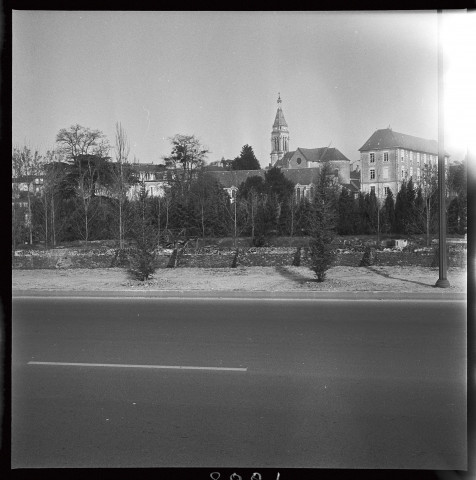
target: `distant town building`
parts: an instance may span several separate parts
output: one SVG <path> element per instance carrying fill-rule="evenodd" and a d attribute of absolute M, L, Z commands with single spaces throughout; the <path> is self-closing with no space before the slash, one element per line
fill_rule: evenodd
<path fill-rule="evenodd" d="M 411 178 L 415 185 L 419 185 L 424 177 L 424 173 L 430 167 L 435 167 L 438 162 L 438 142 L 396 132 L 394 132 L 391 128 L 376 130 L 360 149 L 361 171 L 361 192 L 366 193 L 374 191 L 377 197 L 381 199 L 385 198 L 389 188 L 395 196 L 400 188 L 403 181 L 407 181 Z M 448 164 L 449 155 L 445 152 L 445 164 Z"/>
<path fill-rule="evenodd" d="M 163 197 L 170 182 L 170 173 L 163 164 L 143 163 L 134 163 L 132 167 L 137 171 L 139 183 L 136 184 L 130 187 L 127 195 L 129 199 L 132 199 L 138 195 L 143 185 L 149 197 Z"/>

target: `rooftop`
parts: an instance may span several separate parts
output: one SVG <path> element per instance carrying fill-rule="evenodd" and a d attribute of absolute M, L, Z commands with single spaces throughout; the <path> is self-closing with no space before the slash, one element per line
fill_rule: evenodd
<path fill-rule="evenodd" d="M 360 151 L 376 150 L 396 148 L 403 148 L 409 150 L 433 154 L 434 155 L 438 155 L 438 142 L 434 140 L 430 140 L 401 133 L 394 132 L 391 128 L 376 130 L 372 136 L 367 141 L 359 150 Z"/>

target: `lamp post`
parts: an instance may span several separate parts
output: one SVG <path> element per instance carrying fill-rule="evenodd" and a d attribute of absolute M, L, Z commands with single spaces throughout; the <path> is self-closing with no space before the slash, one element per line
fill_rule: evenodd
<path fill-rule="evenodd" d="M 443 66 L 442 29 L 442 10 L 438 10 L 437 16 L 438 22 L 438 177 L 439 199 L 439 278 L 434 287 L 444 288 L 448 288 L 450 284 L 446 277 L 447 273 L 446 236 L 446 195 L 445 172 L 444 135 L 444 89 Z"/>

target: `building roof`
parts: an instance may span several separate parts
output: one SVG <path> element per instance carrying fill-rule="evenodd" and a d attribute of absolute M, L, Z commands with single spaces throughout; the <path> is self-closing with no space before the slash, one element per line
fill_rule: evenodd
<path fill-rule="evenodd" d="M 367 141 L 358 151 L 376 150 L 396 148 L 403 148 L 409 150 L 428 153 L 436 155 L 438 154 L 438 142 L 434 140 L 430 140 L 396 132 L 389 128 L 376 130 L 372 136 Z"/>
<path fill-rule="evenodd" d="M 281 107 L 278 107 L 274 123 L 273 125 L 273 129 L 279 129 L 280 126 L 285 127 L 287 128 L 288 126 L 284 117 Z"/>
<path fill-rule="evenodd" d="M 295 151 L 290 151 L 292 152 L 286 152 L 281 159 L 277 160 L 273 166 L 276 166 L 282 168 L 288 168 L 289 164 L 289 160 L 290 160 Z"/>
<path fill-rule="evenodd" d="M 233 186 L 237 187 L 249 177 L 260 176 L 264 179 L 265 170 L 232 170 L 230 171 L 208 171 L 207 173 L 212 176 L 221 184 L 223 188 L 229 188 Z"/>
<path fill-rule="evenodd" d="M 226 170 L 223 166 L 217 165 L 206 165 L 202 167 L 202 170 L 207 172 L 212 171 L 226 171 Z"/>
<path fill-rule="evenodd" d="M 300 168 L 296 169 L 283 169 L 281 170 L 285 177 L 289 180 L 294 184 L 307 185 L 311 183 L 316 183 L 318 178 L 320 169 L 318 168 Z"/>
<path fill-rule="evenodd" d="M 237 187 L 249 177 L 258 176 L 264 178 L 266 170 L 235 170 L 233 171 L 209 171 L 208 174 L 212 175 L 221 185 L 224 188 L 229 188 L 233 186 Z M 319 173 L 320 168 L 301 168 L 299 169 L 283 169 L 281 170 L 285 177 L 295 185 L 297 184 L 306 185 L 312 183 L 316 183 Z"/>
<path fill-rule="evenodd" d="M 297 152 L 303 157 L 310 162 L 320 162 L 342 160 L 351 162 L 350 160 L 341 153 L 338 149 L 325 147 L 308 149 L 299 147 L 297 150 L 288 152 L 279 160 L 274 165 L 283 168 L 289 168 L 289 162 L 293 155 Z"/>
<path fill-rule="evenodd" d="M 142 172 L 161 172 L 166 170 L 166 166 L 163 164 L 141 163 L 130 163 L 131 166 L 135 169 Z M 112 162 L 115 163 L 117 162 Z"/>
<path fill-rule="evenodd" d="M 352 193 L 358 193 L 360 190 L 360 183 L 359 181 L 359 186 L 355 185 L 353 181 L 350 182 L 352 183 L 346 184 L 342 184 L 342 187 L 344 187 Z"/>
<path fill-rule="evenodd" d="M 347 157 L 341 153 L 338 149 L 334 148 L 324 147 L 314 148 L 310 149 L 302 148 L 298 148 L 298 151 L 302 154 L 304 158 L 311 162 L 320 162 L 341 160 L 350 161 Z"/>

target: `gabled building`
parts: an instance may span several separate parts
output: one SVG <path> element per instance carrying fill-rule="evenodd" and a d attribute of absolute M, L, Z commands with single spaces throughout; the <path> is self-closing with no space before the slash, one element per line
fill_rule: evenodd
<path fill-rule="evenodd" d="M 318 166 L 313 168 L 281 169 L 285 177 L 292 182 L 294 186 L 295 198 L 299 201 L 305 198 L 310 200 L 313 198 L 315 189 L 321 170 Z M 266 170 L 247 170 L 223 171 L 208 171 L 209 175 L 213 176 L 227 192 L 233 203 L 236 197 L 239 186 L 248 178 L 258 176 L 264 179 Z M 358 187 L 349 182 L 345 184 L 341 184 L 341 186 L 347 188 L 353 195 L 358 194 Z M 337 176 L 335 178 L 336 183 L 340 183 Z"/>
<path fill-rule="evenodd" d="M 300 147 L 296 150 L 292 151 L 289 150 L 290 141 L 288 125 L 284 117 L 281 105 L 282 101 L 278 94 L 278 106 L 271 134 L 271 158 L 270 167 L 276 166 L 280 167 L 285 175 L 287 175 L 287 171 L 297 169 L 303 171 L 299 175 L 299 186 L 297 192 L 304 191 L 304 188 L 308 192 L 312 191 L 315 173 L 309 170 L 314 170 L 318 171 L 326 163 L 330 163 L 334 175 L 340 185 L 348 185 L 353 192 L 354 187 L 350 185 L 350 160 L 336 148 L 325 147 L 315 148 L 304 148 Z"/>
<path fill-rule="evenodd" d="M 407 181 L 411 178 L 415 185 L 419 185 L 424 179 L 427 170 L 438 165 L 438 142 L 396 132 L 395 133 L 391 128 L 376 130 L 360 149 L 361 191 L 367 193 L 374 191 L 378 198 L 383 199 L 387 194 L 389 188 L 395 196 L 403 181 Z M 445 164 L 448 164 L 449 155 L 445 152 Z"/>
<path fill-rule="evenodd" d="M 131 187 L 129 188 L 128 197 L 131 199 L 138 195 L 143 183 L 149 197 L 163 197 L 170 181 L 170 173 L 163 164 L 143 163 L 136 163 L 132 164 L 137 173 L 139 182 Z"/>
<path fill-rule="evenodd" d="M 284 169 L 295 169 L 320 168 L 324 163 L 329 162 L 332 168 L 332 173 L 340 179 L 338 183 L 347 184 L 350 182 L 350 160 L 336 148 L 322 147 L 309 149 L 305 148 L 299 148 L 295 151 L 287 152 L 280 160 L 276 162 L 276 165 Z"/>
<path fill-rule="evenodd" d="M 237 193 L 236 193 L 241 183 L 245 182 L 247 178 L 258 176 L 262 177 L 264 179 L 265 170 L 225 170 L 217 171 L 211 170 L 207 172 L 207 173 L 217 180 L 222 187 L 228 194 L 233 204 L 234 200 L 235 201 Z"/>

